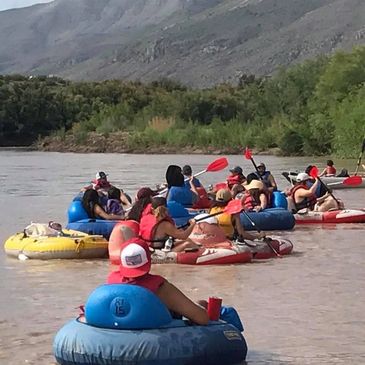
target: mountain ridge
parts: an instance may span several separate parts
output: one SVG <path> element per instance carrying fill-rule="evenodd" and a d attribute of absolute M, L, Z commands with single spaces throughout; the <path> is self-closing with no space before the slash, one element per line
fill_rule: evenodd
<path fill-rule="evenodd" d="M 0 73 L 53 74 L 72 79 L 99 80 L 114 78 L 122 78 L 149 81 L 163 77 L 176 79 L 192 86 L 205 87 L 221 82 L 235 82 L 239 73 L 271 74 L 278 69 L 317 55 L 330 53 L 338 49 L 348 49 L 357 44 L 365 44 L 365 2 L 360 0 L 293 0 L 289 2 L 283 0 L 64 0 L 56 0 L 51 3 L 0 12 Z"/>

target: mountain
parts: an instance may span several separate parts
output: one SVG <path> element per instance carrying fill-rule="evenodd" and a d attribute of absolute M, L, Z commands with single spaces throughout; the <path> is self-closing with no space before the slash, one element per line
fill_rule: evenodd
<path fill-rule="evenodd" d="M 7 9 L 18 8 L 29 6 L 38 3 L 44 3 L 52 1 L 53 0 L 1 0 L 0 5 L 0 11 Z"/>
<path fill-rule="evenodd" d="M 51 3 L 0 12 L 0 73 L 53 74 L 72 79 L 100 80 L 114 78 L 123 78 L 149 81 L 164 77 L 172 78 L 194 86 L 204 87 L 220 82 L 236 80 L 241 73 L 270 74 L 282 66 L 286 66 L 320 54 L 326 54 L 338 49 L 350 49 L 353 45 L 365 43 L 365 0 L 56 0 Z"/>

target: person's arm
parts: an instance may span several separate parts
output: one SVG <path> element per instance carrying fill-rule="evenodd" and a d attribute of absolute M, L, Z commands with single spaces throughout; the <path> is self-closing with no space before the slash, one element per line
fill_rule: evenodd
<path fill-rule="evenodd" d="M 316 204 L 317 203 L 319 205 L 320 205 L 326 200 L 329 195 L 327 191 L 325 194 L 326 195 L 324 195 L 321 197 L 317 198 Z"/>
<path fill-rule="evenodd" d="M 95 215 L 100 217 L 106 220 L 123 220 L 124 218 L 124 216 L 113 214 L 109 214 L 104 211 L 100 206 L 96 204 L 94 208 L 94 211 Z"/>
<path fill-rule="evenodd" d="M 268 189 L 270 193 L 271 193 L 276 190 L 277 190 L 277 185 L 275 180 L 272 174 L 270 174 L 268 179 L 271 185 L 270 189 L 269 187 Z"/>
<path fill-rule="evenodd" d="M 260 201 L 260 205 L 255 207 L 254 210 L 259 211 L 266 209 L 267 205 L 267 198 L 265 194 L 263 193 L 262 192 L 259 196 Z"/>
<path fill-rule="evenodd" d="M 129 201 L 127 197 L 124 193 L 125 192 L 121 192 L 120 197 L 120 199 L 122 203 L 124 208 L 128 208 L 131 207 L 132 204 Z"/>
<path fill-rule="evenodd" d="M 326 175 L 327 170 L 327 166 L 320 174 L 319 177 L 321 177 L 325 175 Z"/>
<path fill-rule="evenodd" d="M 208 324 L 209 320 L 208 314 L 206 310 L 197 304 L 196 304 L 187 297 L 177 288 L 172 284 L 167 281 L 165 281 L 159 288 L 156 293 L 156 294 L 167 307 L 170 310 L 185 317 L 195 323 L 200 325 L 204 325 Z"/>
<path fill-rule="evenodd" d="M 188 238 L 192 231 L 195 225 L 195 221 L 196 220 L 192 219 L 190 221 L 189 219 L 190 226 L 185 229 L 186 230 L 179 229 L 178 230 L 176 226 L 169 222 L 162 222 L 161 224 L 161 228 L 164 232 L 165 234 L 174 238 L 184 240 Z"/>
<path fill-rule="evenodd" d="M 302 198 L 310 197 L 310 196 L 314 194 L 315 195 L 319 182 L 319 181 L 317 178 L 315 182 L 310 188 L 311 189 L 305 190 L 307 189 L 299 189 L 297 193 L 298 196 Z"/>
<path fill-rule="evenodd" d="M 242 225 L 240 219 L 240 214 L 236 214 L 232 215 L 232 220 L 235 227 L 239 235 L 240 236 L 244 239 L 252 240 L 259 239 L 265 237 L 265 233 L 261 232 L 257 234 L 253 233 L 247 232 Z"/>
<path fill-rule="evenodd" d="M 190 185 L 190 189 L 192 193 L 196 196 L 196 200 L 197 199 L 199 198 L 199 194 L 193 182 L 193 175 L 189 180 Z"/>

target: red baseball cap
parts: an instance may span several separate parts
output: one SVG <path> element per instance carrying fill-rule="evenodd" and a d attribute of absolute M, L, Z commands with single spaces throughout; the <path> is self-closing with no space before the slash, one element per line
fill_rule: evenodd
<path fill-rule="evenodd" d="M 146 274 L 150 271 L 151 267 L 151 256 L 148 244 L 144 241 L 137 238 L 132 238 L 124 243 L 121 247 L 120 260 L 120 272 L 121 276 L 130 278 L 134 278 L 142 276 Z"/>

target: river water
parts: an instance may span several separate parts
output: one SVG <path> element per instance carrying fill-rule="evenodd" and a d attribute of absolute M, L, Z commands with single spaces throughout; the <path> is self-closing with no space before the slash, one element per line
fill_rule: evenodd
<path fill-rule="evenodd" d="M 365 224 L 296 227 L 294 231 L 279 233 L 293 241 L 295 252 L 289 257 L 245 265 L 205 267 L 155 265 L 152 272 L 163 275 L 193 299 L 206 299 L 211 295 L 223 296 L 224 304 L 235 306 L 241 315 L 249 348 L 247 364 L 365 364 Z M 0 181 L 1 187 L 0 238 L 2 242 L 10 235 L 21 230 L 32 221 L 47 222 L 52 219 L 65 224 L 67 206 L 80 187 L 88 184 L 97 171 L 107 171 L 111 182 L 133 195 L 138 187 L 162 182 L 168 164 L 191 164 L 195 172 L 202 170 L 217 157 L 205 155 L 151 155 L 46 153 L 15 150 L 0 150 Z M 94 288 L 104 282 L 108 271 L 108 260 L 80 261 L 20 261 L 8 258 L 0 251 L 0 365 L 41 364 L 55 364 L 52 353 L 52 339 L 60 327 L 79 313 L 76 307 L 83 303 Z M 325 159 L 293 158 L 281 158 L 270 156 L 261 156 L 254 159 L 267 163 L 282 188 L 287 185 L 279 172 L 295 167 L 303 168 L 310 163 L 322 166 Z M 334 192 L 351 208 L 365 208 L 365 188 Z M 217 173 L 207 173 L 200 178 L 204 185 L 224 180 L 228 170 Z M 252 170 L 250 163 L 241 156 L 227 156 L 231 165 L 241 165 L 246 173 Z M 355 168 L 355 161 L 335 161 L 337 167 Z"/>

